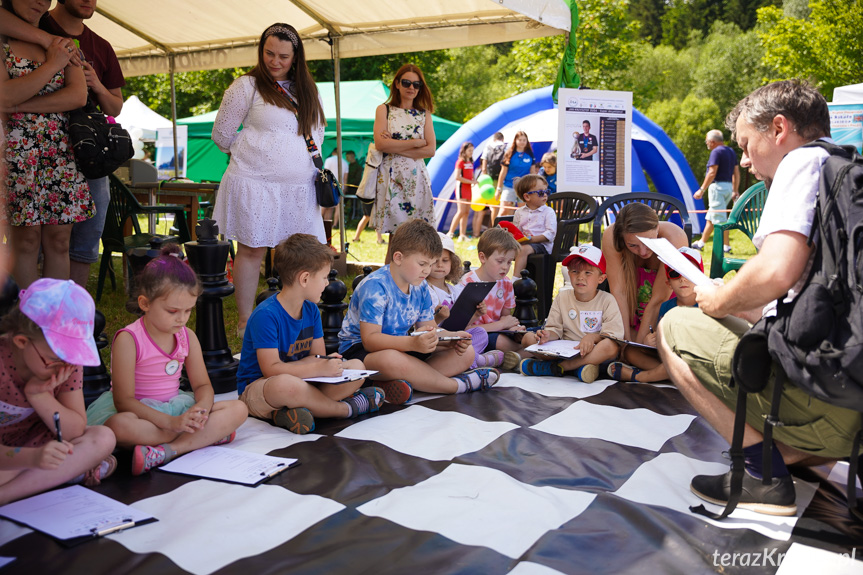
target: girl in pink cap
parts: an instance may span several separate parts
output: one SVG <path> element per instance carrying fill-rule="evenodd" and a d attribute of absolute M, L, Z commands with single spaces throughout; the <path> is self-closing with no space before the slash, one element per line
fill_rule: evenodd
<path fill-rule="evenodd" d="M 236 430 L 248 416 L 246 405 L 237 400 L 214 402 L 214 394 L 204 362 L 201 347 L 195 334 L 185 326 L 201 290 L 196 274 L 180 257 L 179 247 L 174 244 L 164 248 L 161 255 L 148 263 L 136 280 L 138 294 L 136 304 L 141 317 L 115 334 L 112 349 L 112 390 L 105 393 L 90 405 L 87 411 L 88 421 L 94 425 L 103 423 L 114 431 L 119 447 L 133 449 L 132 475 L 140 475 L 183 454 L 205 446 L 228 443 L 234 439 Z M 184 366 L 193 392 L 179 390 L 181 374 Z"/>
<path fill-rule="evenodd" d="M 0 466 L 0 505 L 67 483 L 83 483 L 89 486 L 96 485 L 115 470 L 117 462 L 111 454 L 115 446 L 115 438 L 110 429 L 102 426 L 87 427 L 82 388 L 82 365 L 99 365 L 99 359 L 93 339 L 94 304 L 88 293 L 73 282 L 45 278 L 37 280 L 21 292 L 19 306 L 13 308 L 0 322 Z"/>

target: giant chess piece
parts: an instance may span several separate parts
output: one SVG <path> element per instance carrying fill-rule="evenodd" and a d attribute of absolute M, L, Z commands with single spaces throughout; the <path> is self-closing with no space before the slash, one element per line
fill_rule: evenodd
<path fill-rule="evenodd" d="M 535 281 L 530 278 L 530 274 L 527 269 L 523 269 L 520 273 L 522 278 L 513 282 L 513 287 L 516 303 L 514 316 L 519 320 L 520 324 L 528 328 L 539 326 L 536 309 L 538 301 L 536 297 L 537 291 L 537 285 Z"/>
<path fill-rule="evenodd" d="M 271 277 L 266 280 L 268 288 L 257 295 L 255 301 L 255 305 L 258 306 L 264 301 L 278 294 L 280 290 L 280 280 L 275 277 Z"/>
<path fill-rule="evenodd" d="M 332 269 L 328 275 L 329 283 L 324 289 L 322 296 L 322 301 L 318 305 L 320 311 L 327 354 L 338 353 L 339 339 L 338 335 L 341 329 L 345 311 L 348 306 L 344 301 L 347 294 L 346 284 L 337 278 L 338 270 Z"/>
<path fill-rule="evenodd" d="M 20 290 L 17 284 L 10 274 L 7 274 L 5 281 L 0 289 L 0 316 L 5 315 L 13 306 L 17 304 Z"/>
<path fill-rule="evenodd" d="M 355 276 L 355 277 L 352 283 L 352 293 L 355 292 L 360 283 L 367 277 L 371 274 L 373 270 L 371 266 L 364 266 L 362 269 L 362 274 Z"/>
<path fill-rule="evenodd" d="M 149 262 L 161 255 L 161 251 L 165 244 L 165 238 L 161 236 L 154 236 L 149 242 L 149 246 L 132 249 L 127 258 L 130 270 L 130 274 L 128 284 L 128 293 L 129 299 L 136 297 L 136 282 L 137 278 Z"/>
<path fill-rule="evenodd" d="M 103 313 L 96 309 L 94 317 L 94 337 L 97 350 L 100 352 L 100 362 L 99 366 L 84 366 L 83 371 L 83 391 L 85 406 L 89 405 L 106 391 L 110 390 L 111 378 L 101 357 L 101 351 L 108 346 L 108 340 L 107 336 L 103 331 L 106 325 L 106 319 Z"/>
<path fill-rule="evenodd" d="M 226 339 L 222 299 L 234 293 L 234 286 L 226 279 L 226 267 L 229 250 L 229 242 L 217 240 L 218 228 L 215 221 L 210 219 L 199 220 L 196 227 L 197 241 L 184 243 L 189 263 L 201 279 L 203 290 L 196 306 L 196 332 L 202 348 L 205 363 L 211 382 L 216 393 L 224 393 L 236 390 L 236 376 L 239 363 L 233 356 Z"/>

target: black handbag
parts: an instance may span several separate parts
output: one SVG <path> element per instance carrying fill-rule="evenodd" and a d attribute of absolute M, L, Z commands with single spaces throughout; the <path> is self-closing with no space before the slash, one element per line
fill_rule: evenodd
<path fill-rule="evenodd" d="M 315 178 L 315 187 L 317 203 L 324 208 L 329 208 L 337 206 L 340 202 L 342 194 L 340 184 L 330 170 L 324 168 L 320 153 L 314 141 L 310 135 L 306 134 L 305 137 L 306 144 L 312 160 L 318 171 Z M 277 81 L 274 86 L 280 92 L 289 100 L 294 107 L 295 113 L 298 109 L 298 104 Z"/>
<path fill-rule="evenodd" d="M 89 179 L 99 179 L 112 173 L 134 155 L 134 151 L 131 136 L 120 124 L 109 121 L 107 116 L 97 110 L 90 100 L 83 108 L 69 112 L 69 136 L 78 169 Z"/>

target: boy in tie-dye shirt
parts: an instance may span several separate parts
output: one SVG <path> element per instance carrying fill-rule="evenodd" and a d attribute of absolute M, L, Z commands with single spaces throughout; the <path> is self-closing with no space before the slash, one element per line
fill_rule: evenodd
<path fill-rule="evenodd" d="M 416 219 L 401 224 L 391 238 L 388 264 L 366 277 L 353 294 L 340 334 L 340 353 L 347 359 L 361 359 L 366 368 L 379 371 L 371 379 L 384 390 L 388 402 L 398 404 L 408 402 L 413 389 L 433 393 L 464 393 L 488 388 L 498 380 L 499 372 L 492 368 L 469 369 L 475 357 L 470 345 L 470 335 L 465 332 L 436 331 L 433 306 L 426 280 L 442 250 L 440 238 L 434 228 L 425 221 Z M 451 341 L 439 339 L 456 336 L 466 339 Z"/>

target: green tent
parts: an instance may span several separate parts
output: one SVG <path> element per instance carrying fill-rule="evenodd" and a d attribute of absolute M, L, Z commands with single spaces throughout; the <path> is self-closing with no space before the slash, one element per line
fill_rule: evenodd
<path fill-rule="evenodd" d="M 381 81 L 352 81 L 340 83 L 341 101 L 342 145 L 343 151 L 353 150 L 359 158 L 363 158 L 369 145 L 373 140 L 373 126 L 376 107 L 389 97 L 389 87 Z M 198 116 L 178 119 L 177 124 L 188 126 L 188 160 L 187 177 L 195 181 L 220 181 L 228 163 L 228 156 L 219 150 L 210 138 L 217 110 Z M 328 124 L 326 129 L 323 150 L 324 158 L 336 147 L 336 121 L 334 83 L 317 83 L 321 95 Z M 462 125 L 433 115 L 436 140 L 440 146 Z"/>

